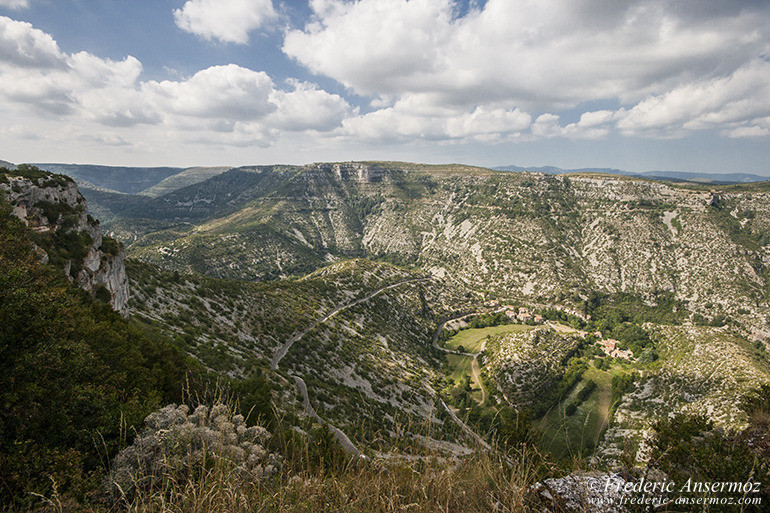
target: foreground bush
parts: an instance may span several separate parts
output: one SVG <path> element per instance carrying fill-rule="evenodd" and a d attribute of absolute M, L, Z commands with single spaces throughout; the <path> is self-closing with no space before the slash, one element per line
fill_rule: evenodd
<path fill-rule="evenodd" d="M 267 451 L 263 445 L 271 436 L 263 427 L 255 426 L 247 427 L 243 416 L 235 413 L 229 406 L 219 403 L 210 408 L 202 405 L 197 407 L 193 413 L 188 415 L 189 409 L 186 405 L 177 406 L 173 404 L 147 416 L 145 431 L 129 446 L 120 452 L 115 460 L 107 485 L 111 494 L 127 500 L 133 497 L 136 493 L 162 491 L 194 481 L 212 470 L 228 474 L 234 485 L 258 483 L 274 475 L 280 466 L 280 457 Z"/>

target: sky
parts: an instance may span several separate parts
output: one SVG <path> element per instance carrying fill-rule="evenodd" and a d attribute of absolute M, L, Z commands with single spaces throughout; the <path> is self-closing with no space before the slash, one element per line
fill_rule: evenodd
<path fill-rule="evenodd" d="M 50 162 L 148 166 L 239 165 L 359 160 L 396 160 L 431 163 L 618 168 L 630 171 L 669 170 L 703 172 L 746 172 L 770 176 L 770 5 L 769 1 L 675 0 L 59 0 L 0 0 L 0 159 L 16 162 Z"/>

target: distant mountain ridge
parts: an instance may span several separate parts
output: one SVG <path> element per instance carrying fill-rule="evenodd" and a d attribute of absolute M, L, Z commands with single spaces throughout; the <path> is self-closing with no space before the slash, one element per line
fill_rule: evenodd
<path fill-rule="evenodd" d="M 185 168 L 161 167 L 150 167 L 152 168 L 70 164 L 48 163 L 35 163 L 37 167 L 51 172 L 64 174 L 73 178 L 79 183 L 87 182 L 98 187 L 128 194 L 137 194 L 169 177 L 180 173 Z"/>
<path fill-rule="evenodd" d="M 657 170 L 638 173 L 612 168 L 588 168 L 566 169 L 553 166 L 535 166 L 525 167 L 513 165 L 493 167 L 492 169 L 503 171 L 524 172 L 540 172 L 550 174 L 585 173 L 601 173 L 631 176 L 660 180 L 677 180 L 701 183 L 712 183 L 723 184 L 768 181 L 770 177 L 747 173 L 705 173 L 670 171 Z"/>

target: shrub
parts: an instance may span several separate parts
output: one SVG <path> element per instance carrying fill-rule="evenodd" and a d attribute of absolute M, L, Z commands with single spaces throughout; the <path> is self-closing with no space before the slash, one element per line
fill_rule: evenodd
<path fill-rule="evenodd" d="M 218 402 L 210 408 L 203 405 L 197 407 L 193 413 L 188 415 L 189 408 L 185 405 L 169 405 L 149 415 L 145 420 L 146 429 L 131 445 L 120 452 L 115 460 L 107 485 L 112 496 L 129 497 L 138 491 L 151 489 L 169 483 L 178 484 L 200 477 L 199 473 L 216 468 L 220 470 L 225 469 L 233 478 L 246 482 L 257 483 L 274 475 L 279 470 L 281 459 L 279 455 L 269 453 L 262 445 L 272 436 L 264 428 L 257 426 L 247 427 L 243 416 L 235 413 L 232 407 Z"/>
<path fill-rule="evenodd" d="M 98 301 L 105 303 L 109 303 L 112 298 L 111 294 L 107 288 L 103 285 L 99 285 L 95 290 L 94 294 L 94 298 Z"/>
<path fill-rule="evenodd" d="M 111 255 L 117 255 L 119 251 L 120 246 L 119 242 L 112 238 L 105 235 L 102 239 L 102 243 L 100 249 L 103 253 Z"/>

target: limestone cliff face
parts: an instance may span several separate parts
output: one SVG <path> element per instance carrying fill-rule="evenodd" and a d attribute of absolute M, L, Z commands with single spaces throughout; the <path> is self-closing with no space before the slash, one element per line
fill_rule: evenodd
<path fill-rule="evenodd" d="M 658 182 L 605 175 L 552 176 L 533 173 L 509 173 L 459 166 L 435 166 L 354 162 L 310 165 L 303 168 L 263 170 L 261 175 L 274 177 L 270 187 L 250 187 L 251 195 L 219 178 L 185 191 L 187 200 L 205 198 L 212 214 L 203 222 L 183 217 L 180 211 L 154 213 L 154 219 L 178 219 L 181 227 L 140 237 L 129 249 L 139 258 L 173 268 L 190 269 L 221 277 L 257 280 L 312 271 L 332 261 L 355 257 L 382 258 L 415 265 L 448 282 L 502 298 L 520 299 L 531 304 L 561 304 L 579 308 L 587 292 L 634 294 L 654 303 L 657 293 L 665 292 L 685 303 L 688 310 L 711 319 L 721 315 L 737 320 L 758 340 L 770 337 L 770 191 L 762 188 L 691 189 Z M 227 180 L 238 184 L 255 175 L 233 169 Z M 233 210 L 216 209 L 217 201 Z M 192 231 L 180 222 L 197 225 Z M 139 219 L 132 226 L 148 226 Z M 238 194 L 245 198 L 238 207 Z"/>
<path fill-rule="evenodd" d="M 50 262 L 62 268 L 68 279 L 90 293 L 98 299 L 107 300 L 108 293 L 110 305 L 125 317 L 128 313 L 128 283 L 124 263 L 125 254 L 122 245 L 111 239 L 103 236 L 99 223 L 87 214 L 87 204 L 74 181 L 61 175 L 50 175 L 39 172 L 32 178 L 10 174 L 0 176 L 0 186 L 12 208 L 12 213 L 34 232 L 33 239 L 44 262 Z"/>

